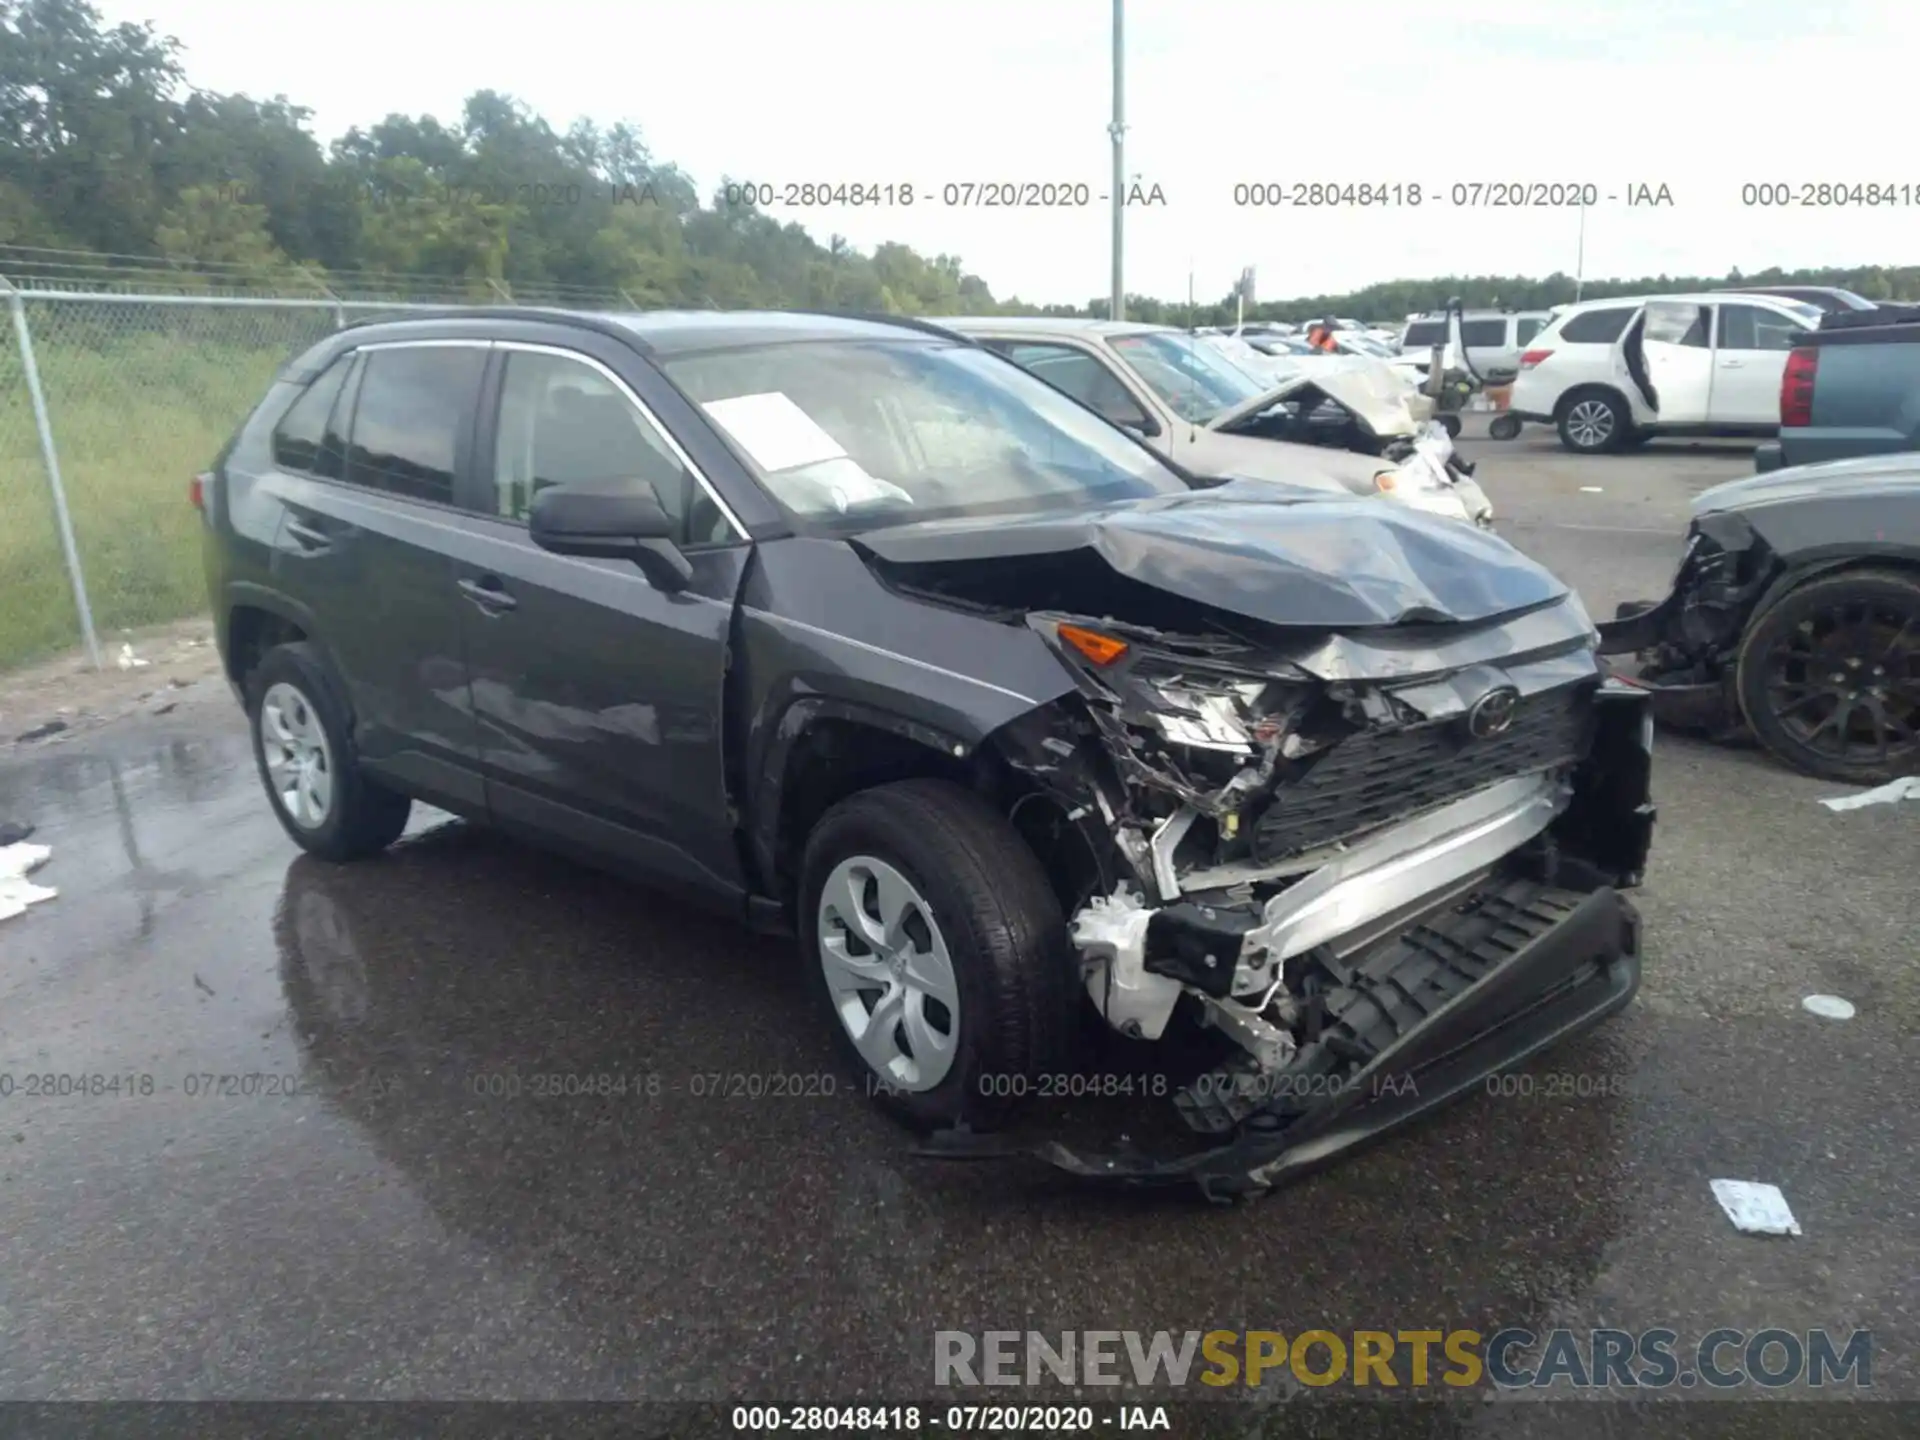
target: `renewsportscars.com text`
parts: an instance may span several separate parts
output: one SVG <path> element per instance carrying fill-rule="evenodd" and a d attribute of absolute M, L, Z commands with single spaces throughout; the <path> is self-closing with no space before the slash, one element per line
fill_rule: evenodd
<path fill-rule="evenodd" d="M 935 1332 L 934 1379 L 939 1386 L 1243 1386 L 1295 1383 L 1310 1386 L 1621 1389 L 1872 1386 L 1873 1337 L 1867 1330 L 1712 1329 L 1689 1341 L 1669 1328 L 1533 1331 L 1513 1326 L 1488 1333 L 1464 1329 L 1241 1331 Z"/>

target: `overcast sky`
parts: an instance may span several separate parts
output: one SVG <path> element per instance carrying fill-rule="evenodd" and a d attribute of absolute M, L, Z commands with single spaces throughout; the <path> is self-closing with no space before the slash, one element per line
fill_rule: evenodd
<path fill-rule="evenodd" d="M 1167 298 L 1220 296 L 1252 264 L 1261 298 L 1347 290 L 1378 280 L 1451 273 L 1573 273 L 1579 246 L 1579 212 L 1462 208 L 1432 198 L 1471 181 L 1593 182 L 1603 199 L 1585 218 L 1584 268 L 1588 277 L 1915 260 L 1920 248 L 1920 168 L 1903 56 L 1920 53 L 1920 3 L 1850 0 L 1517 0 L 1477 15 L 1431 0 L 1127 0 L 1127 169 L 1165 192 L 1166 206 L 1128 212 L 1126 287 Z M 560 128 L 579 116 L 637 124 L 657 158 L 680 164 L 706 192 L 724 176 L 773 182 L 913 182 L 922 196 L 911 209 L 781 212 L 823 238 L 837 231 L 866 249 L 887 238 L 958 256 L 1002 297 L 1077 302 L 1108 291 L 1110 218 L 1103 203 L 1064 212 L 953 209 L 927 201 L 949 182 L 1085 182 L 1095 198 L 1110 190 L 1111 0 L 546 0 L 530 5 L 412 0 L 99 0 L 108 19 L 149 20 L 184 43 L 187 75 L 202 88 L 288 97 L 311 108 L 322 140 L 396 111 L 455 119 L 465 95 L 486 87 L 516 95 Z M 1316 210 L 1236 208 L 1236 182 L 1421 183 L 1428 199 L 1419 209 Z M 1871 210 L 1747 208 L 1742 184 L 1807 180 L 1906 186 L 1913 205 Z M 1630 187 L 1669 188 L 1671 207 L 1628 208 Z"/>

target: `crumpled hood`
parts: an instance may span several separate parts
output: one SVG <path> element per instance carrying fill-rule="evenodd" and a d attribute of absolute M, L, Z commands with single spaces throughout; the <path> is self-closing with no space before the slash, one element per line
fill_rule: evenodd
<path fill-rule="evenodd" d="M 1799 466 L 1712 486 L 1695 497 L 1691 506 L 1694 516 L 1782 503 L 1824 499 L 1838 500 L 1877 496 L 1893 499 L 1920 496 L 1920 453 L 1894 452 Z"/>
<path fill-rule="evenodd" d="M 1205 427 L 1218 433 L 1266 411 L 1297 391 L 1311 384 L 1357 416 L 1377 437 L 1390 438 L 1412 434 L 1419 425 L 1408 404 L 1409 388 L 1385 363 L 1366 357 L 1342 356 L 1311 362 L 1285 377 L 1265 393 L 1213 416 Z"/>
<path fill-rule="evenodd" d="M 1555 601 L 1569 594 L 1565 584 L 1492 533 L 1376 500 L 1308 498 L 1258 482 L 1236 481 L 1215 489 L 1060 514 L 929 522 L 873 531 L 854 538 L 856 549 L 911 578 L 914 566 L 964 580 L 969 563 L 1001 569 L 1004 562 L 1090 552 L 1117 575 L 1182 598 L 1274 625 L 1325 628 L 1381 627 L 1413 623 L 1474 623 Z"/>

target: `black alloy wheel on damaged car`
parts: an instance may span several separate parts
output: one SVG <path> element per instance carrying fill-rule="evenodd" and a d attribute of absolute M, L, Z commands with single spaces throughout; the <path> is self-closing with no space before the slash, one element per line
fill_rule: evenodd
<path fill-rule="evenodd" d="M 1742 645 L 1737 669 L 1741 704 L 1758 739 L 1777 757 L 1807 774 L 1844 783 L 1873 784 L 1920 772 L 1920 578 L 1897 570 L 1856 570 L 1816 579 L 1791 591 L 1754 620 Z"/>

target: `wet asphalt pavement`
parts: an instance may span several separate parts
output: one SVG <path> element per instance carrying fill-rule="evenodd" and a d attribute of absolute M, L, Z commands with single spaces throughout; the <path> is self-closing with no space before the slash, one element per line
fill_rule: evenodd
<path fill-rule="evenodd" d="M 425 823 L 386 858 L 345 869 L 297 857 L 259 793 L 238 708 L 218 702 L 0 756 L 0 817 L 35 821 L 59 897 L 0 927 L 0 1395 L 9 1398 L 898 1398 L 930 1395 L 934 1330 L 1547 1327 L 1873 1329 L 1877 1395 L 1920 1399 L 1920 1197 L 1914 1182 L 1920 1017 L 1920 805 L 1830 813 L 1815 800 L 1838 792 L 1747 753 L 1662 737 L 1655 774 L 1661 821 L 1645 890 L 1646 985 L 1629 1011 L 1532 1066 L 1528 1093 L 1476 1097 L 1274 1197 L 1243 1208 L 1089 1193 L 1029 1170 L 920 1161 L 842 1076 L 787 950 L 657 896 L 454 823 Z M 1470 444 L 1511 539 L 1579 585 L 1595 615 L 1666 587 L 1691 493 L 1751 468 L 1745 449 L 1660 445 L 1620 459 L 1574 460 L 1542 440 Z M 1738 1235 L 1707 1188 L 1719 1176 L 1778 1183 L 1805 1231 L 1792 1241 Z M 1799 1003 L 1814 992 L 1852 1000 L 1854 1020 L 1815 1019 Z M 84 1076 L 120 1077 L 119 1094 L 34 1094 Z M 531 1094 L 621 1085 L 626 1094 Z"/>

